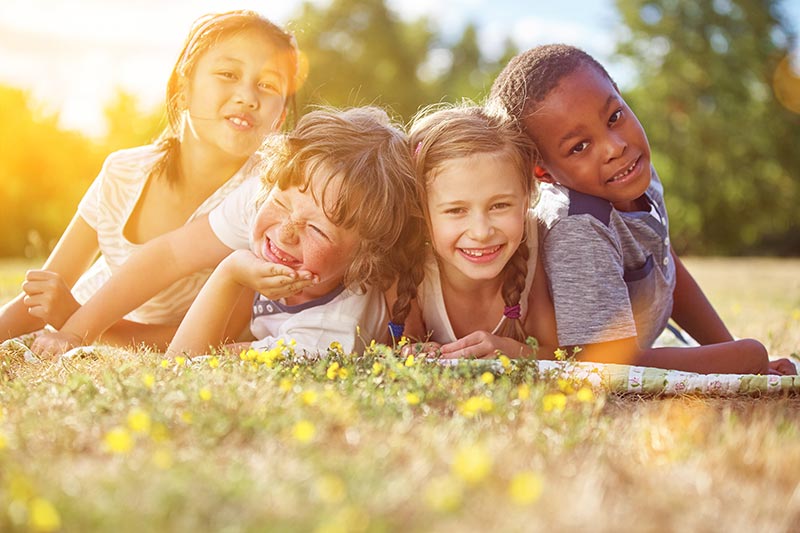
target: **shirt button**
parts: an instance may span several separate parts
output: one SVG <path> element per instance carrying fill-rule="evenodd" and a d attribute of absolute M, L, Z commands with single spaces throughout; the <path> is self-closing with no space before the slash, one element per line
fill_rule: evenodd
<path fill-rule="evenodd" d="M 273 306 L 271 305 L 267 305 L 266 307 L 268 312 L 271 313 L 273 312 Z"/>
<path fill-rule="evenodd" d="M 669 246 L 670 239 L 668 238 L 670 237 L 666 237 L 664 240 L 664 244 L 665 246 Z"/>
<path fill-rule="evenodd" d="M 666 266 L 669 264 L 669 257 L 665 257 L 663 260 L 663 265 Z"/>

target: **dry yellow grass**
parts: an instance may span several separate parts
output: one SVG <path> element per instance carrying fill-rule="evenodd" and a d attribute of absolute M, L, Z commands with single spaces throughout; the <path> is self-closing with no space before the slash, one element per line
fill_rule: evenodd
<path fill-rule="evenodd" d="M 106 349 L 97 358 L 32 365 L 6 359 L 0 363 L 0 530 L 56 531 L 478 531 L 796 531 L 800 523 L 800 397 L 714 399 L 694 397 L 663 399 L 577 394 L 557 382 L 533 381 L 524 370 L 490 380 L 480 375 L 394 360 L 391 356 L 356 359 L 330 354 L 347 373 L 330 372 L 330 360 L 300 365 L 280 361 L 242 362 L 236 357 L 190 366 L 163 365 L 157 354 Z M 689 265 L 737 334 L 761 320 L 753 335 L 773 343 L 773 350 L 797 351 L 797 321 L 791 314 L 798 306 L 797 262 L 690 260 Z M 757 269 L 764 284 L 749 295 L 741 285 Z"/>

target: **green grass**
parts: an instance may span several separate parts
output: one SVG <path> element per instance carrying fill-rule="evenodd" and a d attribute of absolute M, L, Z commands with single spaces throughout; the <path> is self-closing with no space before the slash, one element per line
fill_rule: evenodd
<path fill-rule="evenodd" d="M 330 359 L 299 365 L 267 355 L 249 362 L 232 355 L 191 365 L 162 362 L 160 354 L 104 348 L 99 357 L 32 365 L 8 358 L 0 369 L 0 530 L 119 531 L 549 531 L 690 530 L 791 531 L 800 523 L 800 397 L 648 399 L 591 394 L 579 384 L 553 380 L 533 381 L 528 367 L 493 377 L 466 368 L 448 369 L 373 353 L 355 359 L 332 352 Z M 759 337 L 783 354 L 799 350 L 800 261 L 692 260 L 686 262 L 737 334 Z"/>

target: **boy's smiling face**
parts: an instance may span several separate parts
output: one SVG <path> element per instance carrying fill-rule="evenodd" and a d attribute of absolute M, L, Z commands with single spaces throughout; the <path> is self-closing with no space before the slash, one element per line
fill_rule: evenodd
<path fill-rule="evenodd" d="M 651 177 L 649 145 L 644 130 L 611 81 L 596 68 L 586 65 L 566 76 L 525 119 L 525 127 L 539 149 L 547 174 L 541 181 L 556 182 L 580 192 L 608 200 L 618 209 L 624 211 L 636 211 L 636 201 L 647 189 Z"/>
<path fill-rule="evenodd" d="M 310 187 L 303 191 L 294 185 L 282 190 L 276 185 L 272 188 L 267 199 L 258 211 L 253 230 L 254 254 L 269 262 L 286 265 L 297 271 L 308 271 L 318 278 L 318 283 L 294 296 L 290 303 L 295 304 L 325 295 L 342 283 L 345 272 L 353 260 L 358 247 L 359 237 L 355 229 L 346 229 L 333 224 L 327 217 L 320 203 L 323 197 L 322 177 L 316 179 L 312 178 Z M 325 191 L 326 201 L 330 204 L 339 194 L 342 178 L 337 176 Z"/>

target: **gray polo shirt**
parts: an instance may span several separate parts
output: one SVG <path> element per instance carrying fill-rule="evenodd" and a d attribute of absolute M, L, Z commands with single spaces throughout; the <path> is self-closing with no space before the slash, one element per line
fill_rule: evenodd
<path fill-rule="evenodd" d="M 559 344 L 563 346 L 579 345 L 609 341 L 636 336 L 641 348 L 649 347 L 664 328 L 672 312 L 675 269 L 670 253 L 667 211 L 663 199 L 663 188 L 653 168 L 651 182 L 645 193 L 650 211 L 620 212 L 607 200 L 574 191 L 560 185 L 542 184 L 535 213 L 542 222 L 543 259 L 555 307 Z"/>

